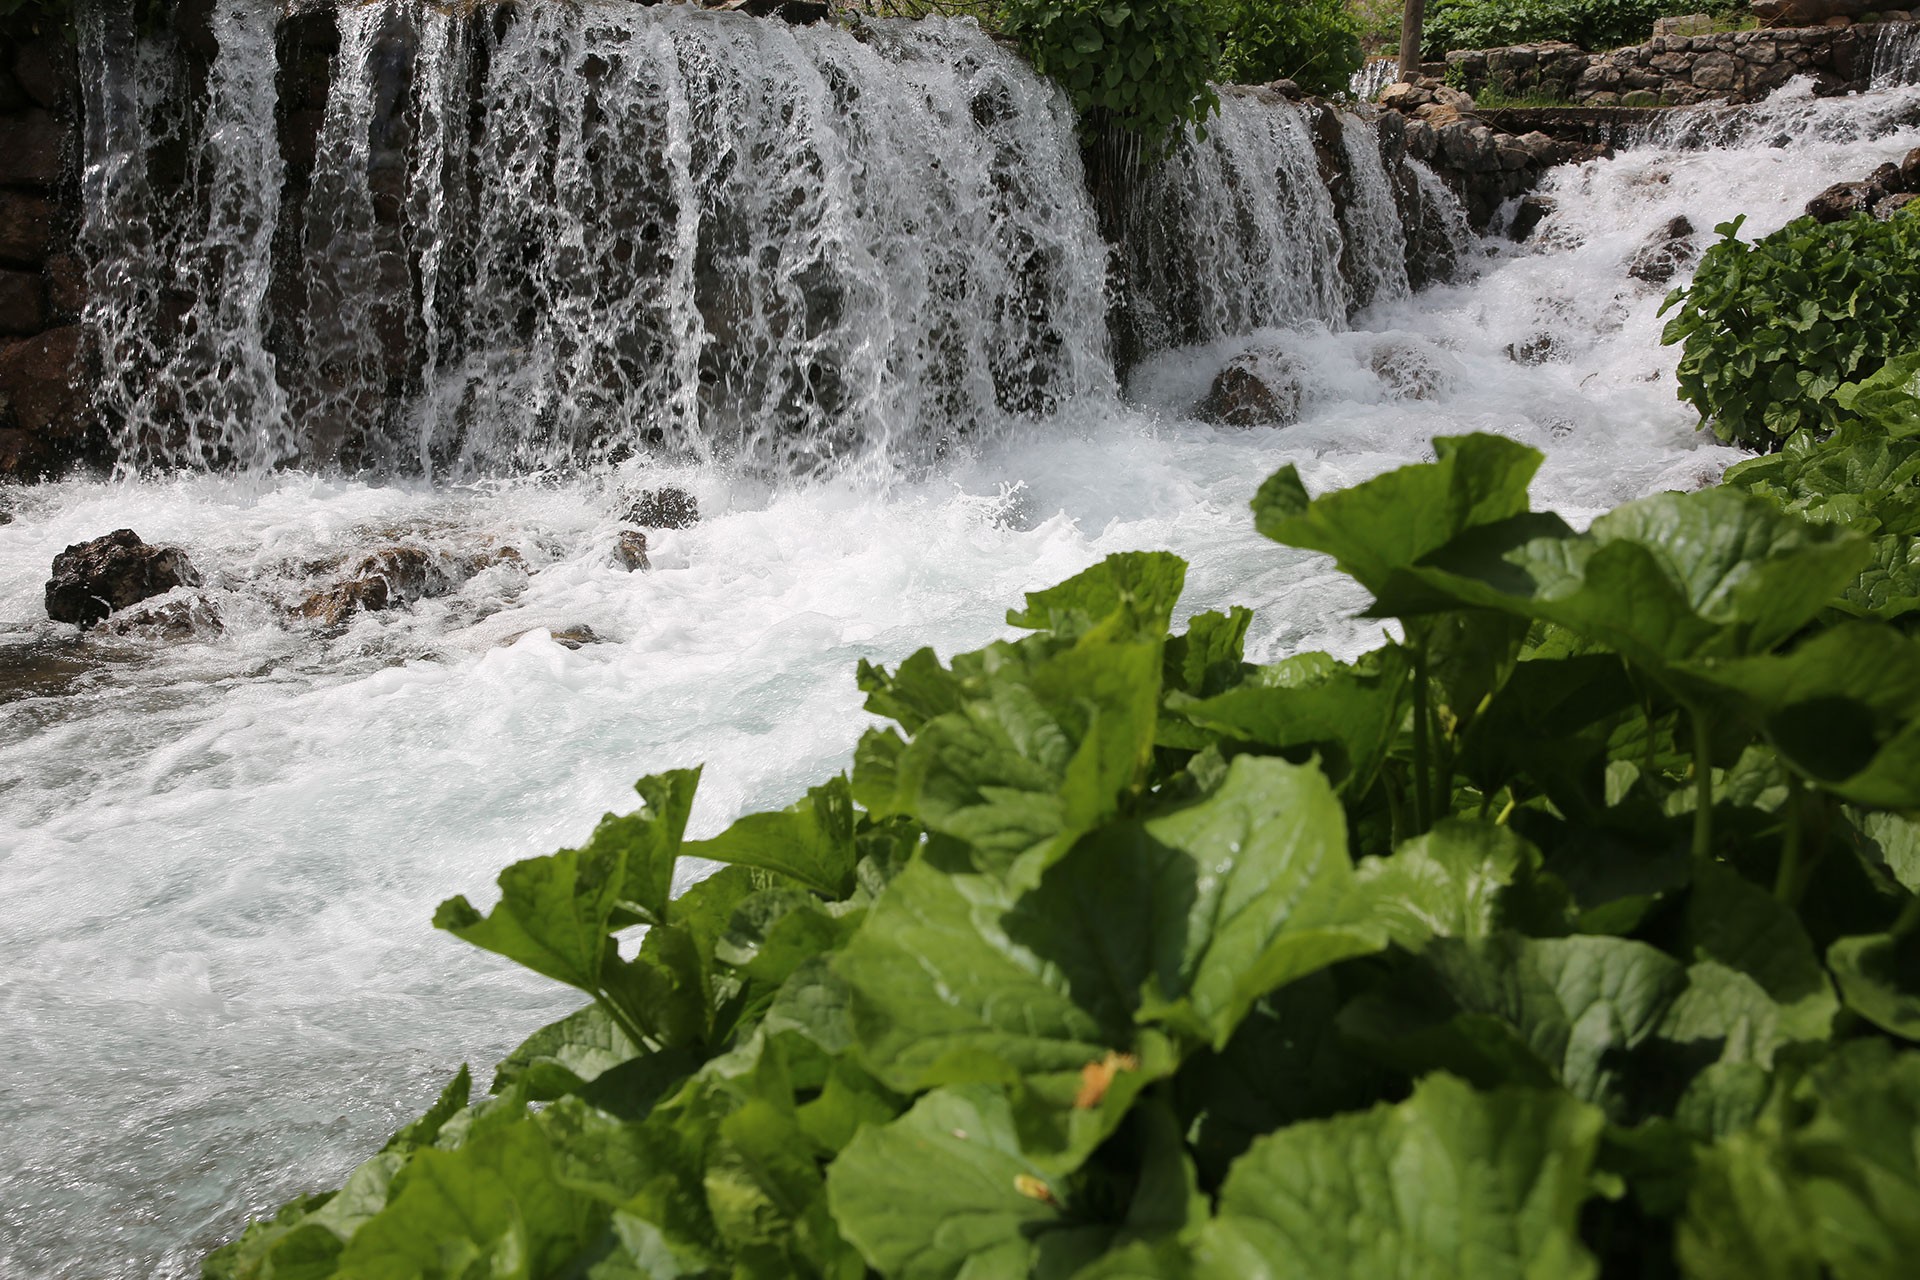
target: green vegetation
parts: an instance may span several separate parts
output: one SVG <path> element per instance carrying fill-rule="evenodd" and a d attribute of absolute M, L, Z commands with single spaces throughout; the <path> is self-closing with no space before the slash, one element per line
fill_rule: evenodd
<path fill-rule="evenodd" d="M 1315 498 L 1287 466 L 1253 500 L 1257 528 L 1277 542 L 1327 553 L 1403 636 L 1350 663 L 1311 652 L 1259 667 L 1242 658 L 1249 612 L 1203 613 L 1170 630 L 1186 567 L 1167 553 L 1117 554 L 1008 614 L 1024 635 L 942 662 L 931 650 L 858 672 L 869 710 L 893 722 L 861 739 L 852 772 L 704 842 L 684 840 L 698 770 L 643 779 L 639 812 L 605 819 L 584 846 L 508 867 L 490 912 L 452 898 L 436 925 L 583 992 L 590 1002 L 510 1054 L 478 1098 L 466 1073 L 335 1193 L 298 1200 L 209 1259 L 209 1277 L 1071 1277 L 1690 1276 L 1902 1275 L 1920 1232 L 1920 721 L 1920 380 L 1916 359 L 1847 392 L 1868 427 L 1736 468 L 1725 487 L 1634 501 L 1577 532 L 1526 498 L 1540 454 L 1492 435 L 1437 440 L 1436 460 Z M 677 899 L 669 892 L 682 856 L 723 866 Z"/>
<path fill-rule="evenodd" d="M 1742 219 L 1715 228 L 1722 238 L 1704 254 L 1691 286 L 1671 293 L 1663 309 L 1678 309 L 1662 335 L 1665 343 L 1684 343 L 1678 370 L 1680 394 L 1697 408 L 1720 439 L 1755 449 L 1775 449 L 1799 430 L 1826 435 L 1855 415 L 1841 393 L 1844 383 L 1876 373 L 1892 356 L 1911 348 L 1920 327 L 1920 216 L 1908 209 L 1884 223 L 1864 214 L 1825 226 L 1805 217 L 1750 244 L 1737 239 Z"/>
<path fill-rule="evenodd" d="M 1221 33 L 1222 57 L 1219 78 L 1230 82 L 1257 83 L 1290 78 L 1308 91 L 1325 96 L 1346 92 L 1352 76 L 1364 62 L 1360 39 L 1361 21 L 1345 0 L 1299 0 L 1284 4 L 1269 0 L 1210 0 L 1215 28 Z"/>
<path fill-rule="evenodd" d="M 1129 0 L 1001 0 L 998 15 L 1002 28 L 1015 38 L 1036 69 L 1061 83 L 1082 116 L 1092 122 L 1108 120 L 1151 139 L 1163 139 L 1183 124 L 1201 122 L 1219 103 L 1209 82 L 1219 64 L 1220 50 L 1205 0 Z"/>
<path fill-rule="evenodd" d="M 1655 17 L 1703 12 L 1722 17 L 1745 9 L 1744 0 L 1430 0 L 1424 25 L 1423 57 L 1437 61 L 1452 49 L 1477 49 L 1548 40 L 1566 41 L 1590 50 L 1603 50 L 1644 41 L 1650 34 Z"/>

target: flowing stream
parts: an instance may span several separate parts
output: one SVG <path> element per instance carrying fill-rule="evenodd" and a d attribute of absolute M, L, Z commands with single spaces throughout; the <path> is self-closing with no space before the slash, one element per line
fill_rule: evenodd
<path fill-rule="evenodd" d="M 1251 657 L 1372 647 L 1358 592 L 1321 561 L 1259 540 L 1245 505 L 1262 477 L 1292 461 L 1316 491 L 1428 456 L 1433 435 L 1497 430 L 1547 452 L 1535 500 L 1578 521 L 1642 493 L 1709 484 L 1736 455 L 1694 432 L 1658 338 L 1664 288 L 1629 277 L 1627 263 L 1679 214 L 1699 231 L 1744 212 L 1749 236 L 1783 225 L 1813 193 L 1920 145 L 1920 88 L 1817 101 L 1796 85 L 1746 113 L 1691 112 L 1617 158 L 1551 174 L 1553 212 L 1525 245 L 1470 246 L 1467 279 L 1413 293 L 1394 182 L 1367 121 L 1339 123 L 1341 200 L 1314 161 L 1302 107 L 1235 94 L 1207 138 L 1124 192 L 1125 243 L 1110 254 L 1063 99 L 968 25 L 933 22 L 854 35 L 674 9 L 529 7 L 514 25 L 397 1 L 342 10 L 331 87 L 298 148 L 273 129 L 276 41 L 251 2 L 213 6 L 220 53 L 186 109 L 181 51 L 95 14 L 86 30 L 91 328 L 107 360 L 99 401 L 122 435 L 123 475 L 8 491 L 0 563 L 0 1277 L 190 1277 L 203 1251 L 289 1196 L 334 1184 L 468 1060 L 477 1073 L 576 999 L 429 928 L 435 902 L 463 891 L 485 906 L 500 866 L 581 839 L 644 772 L 704 762 L 696 836 L 844 768 L 864 724 L 853 668 L 931 645 L 945 655 L 1004 635 L 1006 607 L 1115 550 L 1168 547 L 1192 561 L 1183 613 L 1239 601 L 1257 608 Z M 121 526 L 186 550 L 205 578 L 196 606 L 221 620 L 181 640 L 48 622 L 40 589 L 59 549 Z M 327 628 L 292 611 L 360 555 L 399 544 L 451 561 L 512 547 L 441 595 Z M 1301 420 L 1281 430 L 1210 427 L 1192 416 L 1216 371 L 1239 355 L 1286 371 L 1299 385 Z M 650 533 L 651 571 L 627 573 L 612 553 L 630 500 L 669 483 L 698 497 L 699 523 Z M 1144 337 L 1139 359 L 1116 369 L 1107 334 L 1116 305 Z M 194 200 L 167 195 L 160 155 L 185 168 Z"/>

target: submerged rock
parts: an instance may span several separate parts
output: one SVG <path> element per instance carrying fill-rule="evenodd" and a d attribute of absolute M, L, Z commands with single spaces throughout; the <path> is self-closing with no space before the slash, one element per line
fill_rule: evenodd
<path fill-rule="evenodd" d="M 224 625 L 212 602 L 202 595 L 188 599 L 171 601 L 126 612 L 108 620 L 105 628 L 120 636 L 141 636 L 169 640 L 185 640 L 200 635 L 218 635 L 224 631 Z"/>
<path fill-rule="evenodd" d="M 1298 420 L 1304 394 L 1297 359 L 1277 350 L 1253 350 L 1235 357 L 1217 374 L 1207 394 L 1194 410 L 1200 421 L 1236 427 L 1287 426 Z"/>
<path fill-rule="evenodd" d="M 382 548 L 360 558 L 347 579 L 308 595 L 294 610 L 297 615 L 329 627 L 338 626 L 360 612 L 377 612 L 448 594 L 477 573 L 501 563 L 524 563 L 520 553 L 512 548 L 491 549 L 472 555 L 446 556 L 410 544 Z"/>
<path fill-rule="evenodd" d="M 614 557 L 628 572 L 649 570 L 650 565 L 647 553 L 648 545 L 645 533 L 637 530 L 621 530 L 617 537 L 614 549 Z"/>
<path fill-rule="evenodd" d="M 45 608 L 52 621 L 74 622 L 84 629 L 131 605 L 181 586 L 198 586 L 201 580 L 183 551 L 178 548 L 149 546 L 131 529 L 120 529 L 100 538 L 69 546 L 52 561 L 52 576 L 45 586 Z"/>
<path fill-rule="evenodd" d="M 623 516 L 624 522 L 650 529 L 682 529 L 696 524 L 700 518 L 697 499 L 687 490 L 674 486 L 642 491 L 629 505 Z"/>
<path fill-rule="evenodd" d="M 1627 272 L 1629 276 L 1654 285 L 1666 285 L 1682 267 L 1689 266 L 1698 258 L 1698 251 L 1693 243 L 1694 227 L 1686 217 L 1678 216 L 1669 221 L 1650 241 L 1635 253 L 1628 263 Z"/>
<path fill-rule="evenodd" d="M 1453 388 L 1453 376 L 1427 351 L 1410 342 L 1388 340 L 1375 347 L 1369 357 L 1369 367 L 1389 395 L 1398 400 L 1429 400 Z"/>

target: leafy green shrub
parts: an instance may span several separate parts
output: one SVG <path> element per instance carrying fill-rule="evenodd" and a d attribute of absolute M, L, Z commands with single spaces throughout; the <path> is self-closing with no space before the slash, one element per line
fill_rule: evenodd
<path fill-rule="evenodd" d="M 1352 76 L 1364 61 L 1360 41 L 1361 22 L 1344 0 L 1208 0 L 1222 46 L 1220 79 L 1240 83 L 1262 83 L 1283 78 L 1292 79 L 1310 92 L 1325 95 L 1346 92 Z"/>
<path fill-rule="evenodd" d="M 1567 41 L 1589 50 L 1602 50 L 1642 41 L 1650 35 L 1654 18 L 1674 13 L 1700 12 L 1701 5 L 1670 0 L 1432 0 L 1427 10 L 1423 32 L 1424 57 L 1435 61 L 1453 49 L 1476 49 L 1547 40 Z"/>
<path fill-rule="evenodd" d="M 1319 653 L 1248 665 L 1246 610 L 1201 614 L 1170 630 L 1186 567 L 1165 553 L 1117 554 L 1008 615 L 1024 635 L 943 662 L 924 649 L 892 670 L 861 664 L 869 710 L 895 723 L 865 734 L 852 767 L 785 811 L 748 815 L 711 841 L 684 840 L 698 770 L 642 780 L 640 812 L 604 820 L 584 846 L 508 867 L 489 913 L 452 898 L 434 922 L 466 941 L 580 989 L 591 1002 L 515 1050 L 476 1099 L 468 1072 L 333 1194 L 301 1198 L 208 1259 L 211 1277 L 994 1277 L 1561 1276 L 1898 1276 L 1920 1246 L 1920 826 L 1903 815 L 1920 807 L 1920 642 L 1872 616 L 1832 621 L 1827 606 L 1871 572 L 1872 544 L 1842 520 L 1810 524 L 1754 485 L 1646 498 L 1576 531 L 1526 500 L 1540 454 L 1495 436 L 1436 441 L 1436 459 L 1315 499 L 1288 466 L 1254 498 L 1256 525 L 1273 540 L 1330 554 L 1405 636 L 1350 664 Z M 1779 491 L 1843 487 L 1871 471 L 1883 528 L 1907 461 L 1848 461 L 1812 442 Z M 682 856 L 723 866 L 678 898 L 669 893 Z"/>
<path fill-rule="evenodd" d="M 1202 122 L 1219 104 L 1211 84 L 1221 53 L 1203 0 L 1002 0 L 1000 18 L 1003 28 L 1016 39 L 1036 69 L 1063 84 L 1080 113 L 1093 124 L 1105 119 L 1153 139 L 1164 139 L 1183 124 Z"/>
<path fill-rule="evenodd" d="M 1843 383 L 1875 373 L 1891 356 L 1910 347 L 1920 327 L 1920 216 L 1905 210 L 1884 223 L 1865 215 L 1826 225 L 1804 217 L 1749 245 L 1737 237 L 1742 218 L 1715 228 L 1723 238 L 1704 253 L 1691 286 L 1670 294 L 1662 310 L 1679 309 L 1663 331 L 1663 342 L 1684 344 L 1678 372 L 1680 396 L 1696 407 L 1719 439 L 1757 449 L 1773 449 L 1798 430 L 1827 434 L 1848 416 L 1835 394 Z"/>

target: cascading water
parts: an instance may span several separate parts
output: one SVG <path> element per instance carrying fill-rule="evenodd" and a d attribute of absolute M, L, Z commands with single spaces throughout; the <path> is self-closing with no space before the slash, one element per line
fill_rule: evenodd
<path fill-rule="evenodd" d="M 1873 89 L 1885 89 L 1920 83 L 1920 23 L 1881 23 L 1873 46 L 1869 82 Z"/>
<path fill-rule="evenodd" d="M 289 1196 L 334 1184 L 466 1061 L 485 1065 L 574 1002 L 561 990 L 430 930 L 437 900 L 484 889 L 503 863 L 579 841 L 642 773 L 705 762 L 695 837 L 844 768 L 863 723 L 853 669 L 931 644 L 945 655 L 1003 635 L 1005 607 L 1113 551 L 1165 546 L 1194 562 L 1183 610 L 1254 604 L 1253 660 L 1324 646 L 1348 655 L 1378 639 L 1350 583 L 1254 535 L 1245 504 L 1262 477 L 1291 461 L 1316 491 L 1425 456 L 1434 434 L 1499 430 L 1547 451 L 1536 499 L 1577 519 L 1646 491 L 1704 483 L 1734 455 L 1697 436 L 1657 339 L 1663 290 L 1628 277 L 1627 260 L 1679 212 L 1701 229 L 1745 211 L 1750 235 L 1782 225 L 1808 196 L 1920 143 L 1919 89 L 1766 105 L 1706 150 L 1709 113 L 1615 159 L 1552 174 L 1554 212 L 1529 243 L 1486 252 L 1474 279 L 1409 295 L 1360 124 L 1313 143 L 1308 107 L 1236 96 L 1206 144 L 1125 195 L 1117 217 L 1148 239 L 1121 245 L 1111 298 L 1071 124 L 1057 95 L 967 25 L 878 26 L 869 39 L 661 8 L 525 6 L 517 25 L 400 1 L 342 9 L 327 96 L 282 105 L 278 163 L 251 147 L 268 35 L 220 0 L 224 68 L 195 95 L 192 51 L 94 19 L 85 25 L 94 326 L 129 456 L 197 467 L 9 491 L 0 555 L 0 1275 L 191 1276 L 202 1251 Z M 122 526 L 187 550 L 206 580 L 187 594 L 222 624 L 183 638 L 48 623 L 40 589 L 60 548 Z M 448 562 L 509 547 L 437 596 L 329 626 L 300 617 L 299 603 L 371 551 L 399 545 Z M 1224 361 L 1258 347 L 1299 374 L 1300 421 L 1282 431 L 1215 429 L 1190 416 Z M 671 482 L 699 498 L 699 524 L 648 532 L 651 573 L 628 573 L 613 553 L 635 493 Z M 1145 300 L 1173 322 L 1118 394 L 1105 350 L 1107 317 Z M 878 478 L 823 463 L 910 449 L 923 461 Z M 1432 175 L 1386 171 L 1400 209 Z M 772 481 L 762 461 L 790 458 L 809 478 Z M 1429 184 L 1420 217 L 1459 211 Z"/>
<path fill-rule="evenodd" d="M 683 7 L 529 5 L 513 19 L 408 0 L 340 8 L 333 79 L 300 208 L 280 209 L 284 165 L 274 150 L 274 34 L 257 3 L 217 0 L 214 72 L 192 190 L 212 193 L 204 222 L 154 207 L 149 111 L 108 115 L 88 157 L 93 254 L 129 287 L 100 291 L 90 318 L 111 365 L 106 402 L 129 455 L 161 462 L 367 467 L 456 476 L 598 462 L 657 447 L 688 457 L 735 456 L 790 471 L 847 459 L 927 458 L 961 438 L 1040 415 L 1110 385 L 1100 307 L 1106 258 L 1083 195 L 1071 117 L 1060 95 L 968 24 L 872 25 L 865 34 L 742 20 Z M 299 218 L 298 250 L 270 300 L 268 251 L 282 216 Z M 178 264 L 200 305 L 172 327 L 159 280 Z M 134 74 L 106 37 L 96 43 L 104 81 Z M 178 330 L 160 351 L 132 350 L 139 335 Z M 139 44 L 134 61 L 165 61 L 164 40 Z"/>
<path fill-rule="evenodd" d="M 1343 242 L 1331 192 L 1321 178 L 1307 111 L 1283 101 L 1262 101 L 1243 93 L 1227 93 L 1203 140 L 1180 149 L 1142 180 L 1129 213 L 1123 252 L 1132 307 L 1146 350 L 1159 350 L 1300 320 L 1344 327 L 1352 299 L 1339 270 Z"/>

